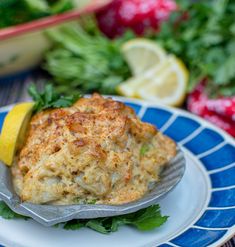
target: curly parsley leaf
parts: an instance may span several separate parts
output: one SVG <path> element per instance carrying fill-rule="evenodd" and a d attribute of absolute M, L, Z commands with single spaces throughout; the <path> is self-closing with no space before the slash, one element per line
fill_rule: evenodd
<path fill-rule="evenodd" d="M 47 84 L 42 92 L 39 92 L 34 84 L 33 84 L 29 86 L 28 91 L 29 94 L 35 102 L 34 109 L 35 112 L 39 112 L 46 109 L 51 108 L 62 108 L 71 106 L 72 104 L 78 100 L 82 96 L 79 94 L 75 94 L 68 96 L 59 95 L 55 90 L 51 84 Z"/>

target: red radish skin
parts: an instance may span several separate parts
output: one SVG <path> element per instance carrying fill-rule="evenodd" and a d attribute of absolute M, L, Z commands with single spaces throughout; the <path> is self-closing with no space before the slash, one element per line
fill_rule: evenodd
<path fill-rule="evenodd" d="M 205 88 L 205 82 L 201 82 L 196 88 L 193 92 L 189 94 L 188 99 L 188 110 L 195 114 L 196 114 L 204 118 L 218 126 L 226 131 L 231 135 L 235 137 L 235 96 L 231 97 L 223 97 L 216 99 L 209 99 L 206 93 Z"/>
<path fill-rule="evenodd" d="M 99 26 L 103 33 L 105 33 L 108 37 L 113 38 L 117 36 L 122 34 L 126 29 L 131 29 L 138 35 L 143 35 L 146 29 L 158 30 L 161 22 L 167 20 L 171 12 L 177 9 L 177 6 L 174 0 L 114 0 L 107 6 L 103 9 L 97 13 L 97 17 Z"/>

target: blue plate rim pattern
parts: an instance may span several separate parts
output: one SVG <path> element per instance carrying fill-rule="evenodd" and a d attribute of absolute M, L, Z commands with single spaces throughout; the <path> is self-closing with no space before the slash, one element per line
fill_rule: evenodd
<path fill-rule="evenodd" d="M 206 166 L 203 162 L 207 162 L 203 158 L 213 155 L 217 155 L 215 153 L 226 146 L 226 145 L 232 148 L 235 148 L 235 140 L 225 132 L 214 125 L 203 119 L 184 110 L 167 106 L 161 104 L 157 104 L 137 99 L 134 99 L 117 96 L 107 96 L 131 105 L 136 106 L 138 116 L 142 119 L 148 109 L 159 109 L 171 113 L 171 115 L 159 129 L 163 132 L 167 131 L 177 118 L 177 117 L 181 117 L 192 120 L 199 124 L 198 128 L 178 142 L 182 147 L 193 154 L 199 161 L 212 179 L 214 173 L 215 174 L 225 172 L 230 169 L 235 170 L 235 162 L 232 155 L 232 163 L 223 165 L 219 167 L 213 168 L 210 164 Z M 229 221 L 225 227 L 207 227 L 203 226 L 204 223 L 203 218 L 212 216 L 202 214 L 200 219 L 193 223 L 177 236 L 165 243 L 162 243 L 158 246 L 183 246 L 179 243 L 190 237 L 190 234 L 194 234 L 200 236 L 200 234 L 206 234 L 211 231 L 216 236 L 205 246 L 216 246 L 224 244 L 227 241 L 235 234 L 235 227 L 234 218 L 230 223 Z M 188 143 L 199 136 L 204 131 L 211 131 L 211 134 L 219 135 L 223 139 L 212 147 L 206 147 L 204 151 L 203 148 L 199 153 L 195 154 L 195 150 L 191 151 Z M 208 211 L 213 211 L 213 208 L 228 212 L 235 213 L 235 206 L 234 204 L 224 207 L 220 207 L 208 206 L 212 199 L 211 196 L 207 206 L 211 209 Z M 211 189 L 215 185 L 217 189 L 226 191 L 226 189 L 235 189 L 235 181 L 230 184 L 220 185 L 211 183 Z M 0 114 L 9 111 L 13 105 L 0 108 Z M 213 194 L 211 190 L 209 194 Z M 186 143 L 188 147 L 185 146 Z M 206 213 L 205 209 L 204 213 Z"/>

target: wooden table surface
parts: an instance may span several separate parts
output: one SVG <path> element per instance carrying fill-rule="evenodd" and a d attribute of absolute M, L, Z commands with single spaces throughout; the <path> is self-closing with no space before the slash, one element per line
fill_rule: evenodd
<path fill-rule="evenodd" d="M 36 70 L 32 73 L 25 76 L 25 75 L 15 78 L 10 78 L 6 80 L 3 81 L 2 82 L 0 78 L 0 107 L 22 101 L 29 100 L 30 98 L 27 93 L 27 88 L 29 84 L 33 82 L 33 83 L 37 84 L 39 88 L 42 87 L 45 81 L 45 74 L 43 74 L 41 70 Z M 231 240 L 226 243 L 223 247 L 235 247 L 235 235 Z"/>

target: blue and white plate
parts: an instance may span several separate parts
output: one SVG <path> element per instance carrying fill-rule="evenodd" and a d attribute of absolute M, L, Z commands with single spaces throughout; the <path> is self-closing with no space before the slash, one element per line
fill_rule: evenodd
<path fill-rule="evenodd" d="M 184 111 L 168 107 L 153 104 L 137 100 L 127 99 L 119 97 L 114 98 L 118 100 L 123 101 L 134 109 L 142 120 L 156 125 L 160 130 L 173 139 L 181 146 L 186 158 L 186 173 L 182 180 L 172 192 L 160 202 L 162 213 L 170 216 L 168 222 L 160 228 L 150 232 L 140 232 L 130 227 L 123 227 L 117 232 L 106 236 L 88 229 L 82 229 L 78 231 L 68 231 L 57 228 L 46 228 L 37 223 L 32 220 L 27 221 L 21 220 L 8 220 L 0 219 L 0 243 L 7 246 L 28 247 L 49 247 L 53 246 L 60 247 L 68 246 L 73 247 L 77 246 L 90 247 L 111 247 L 151 247 L 156 246 L 165 247 L 176 246 L 193 247 L 216 246 L 221 245 L 227 241 L 235 234 L 235 143 L 234 139 L 219 129 L 205 121 Z M 11 107 L 7 107 L 0 110 L 0 129 L 5 116 Z"/>

